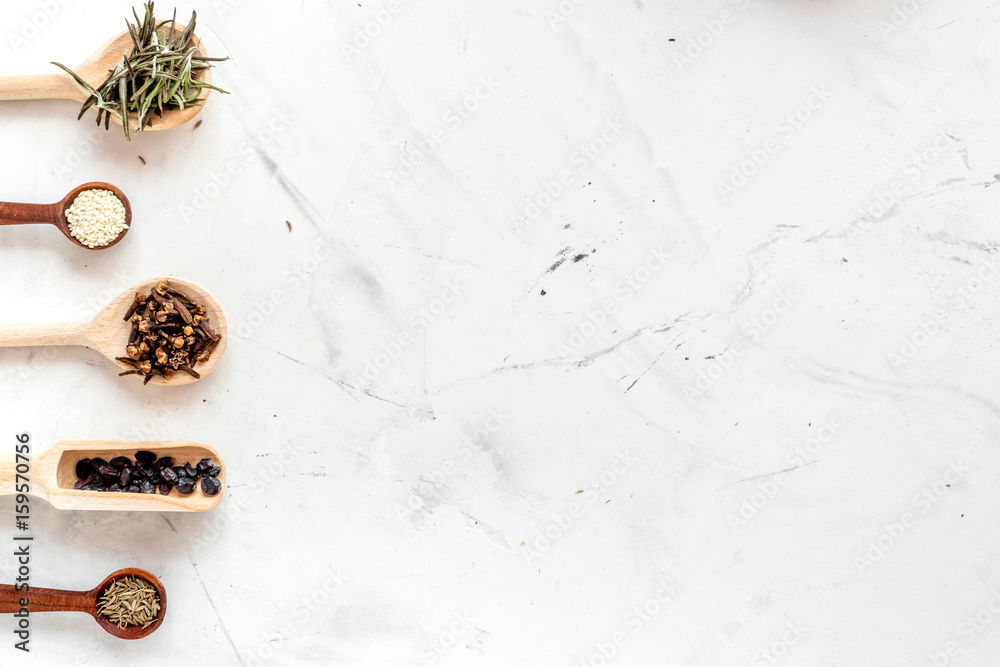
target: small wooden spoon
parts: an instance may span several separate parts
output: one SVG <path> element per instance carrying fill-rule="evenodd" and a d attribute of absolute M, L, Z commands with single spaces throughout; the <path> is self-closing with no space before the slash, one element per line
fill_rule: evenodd
<path fill-rule="evenodd" d="M 61 72 L 39 75 L 0 76 L 0 101 L 59 99 L 69 99 L 84 103 L 90 96 L 67 72 Z M 123 54 L 129 53 L 134 47 L 129 32 L 124 31 L 103 45 L 73 71 L 95 88 L 103 83 L 118 64 Z M 204 88 L 200 97 L 200 103 L 180 109 L 165 109 L 162 118 L 157 117 L 144 131 L 170 129 L 192 120 L 203 108 L 211 89 Z M 196 71 L 195 77 L 206 83 L 211 83 L 211 68 Z M 192 34 L 192 44 L 198 45 L 198 55 L 207 56 L 199 38 Z M 139 128 L 136 114 L 130 113 L 130 130 Z M 174 26 L 174 33 L 183 32 L 187 26 L 179 23 Z M 121 126 L 121 115 L 111 114 L 112 120 Z"/>
<path fill-rule="evenodd" d="M 145 570 L 133 568 L 128 568 L 114 572 L 91 591 L 70 591 L 31 587 L 29 591 L 19 591 L 11 584 L 0 584 L 0 613 L 10 614 L 19 612 L 23 608 L 27 608 L 29 613 L 69 611 L 89 613 L 105 631 L 121 639 L 131 640 L 144 638 L 159 628 L 164 619 L 167 606 L 167 600 L 164 587 L 157 577 Z M 126 576 L 132 576 L 143 579 L 153 585 L 158 594 L 160 607 L 158 615 L 148 627 L 136 626 L 127 626 L 120 628 L 96 610 L 103 592 L 114 582 Z M 22 607 L 20 602 L 23 597 L 28 603 Z"/>
<path fill-rule="evenodd" d="M 29 483 L 29 495 L 45 499 L 57 509 L 74 510 L 185 512 L 202 512 L 216 507 L 222 498 L 226 480 L 225 465 L 216 449 L 199 443 L 178 441 L 150 442 L 76 441 L 62 441 L 32 461 Z M 216 495 L 208 495 L 202 491 L 199 484 L 191 494 L 183 495 L 173 488 L 168 495 L 122 492 L 106 492 L 77 490 L 73 488 L 77 481 L 76 464 L 83 459 L 103 458 L 106 462 L 118 456 L 134 457 L 135 453 L 141 450 L 153 451 L 158 457 L 173 456 L 176 466 L 189 462 L 194 466 L 203 458 L 209 458 L 222 469 L 217 477 L 223 486 Z M 16 485 L 25 481 L 16 477 L 16 459 L 14 454 L 0 454 L 0 495 L 13 495 L 16 491 Z"/>
<path fill-rule="evenodd" d="M 124 356 L 132 325 L 123 319 L 137 292 L 147 293 L 160 281 L 165 280 L 185 293 L 206 309 L 210 324 L 221 339 L 208 360 L 194 367 L 203 378 L 217 366 L 227 346 L 227 323 L 221 307 L 209 292 L 197 284 L 176 278 L 158 277 L 138 284 L 115 299 L 90 322 L 39 324 L 0 324 L 0 347 L 59 346 L 83 346 L 96 350 L 110 360 L 123 371 L 134 369 L 115 359 Z M 177 372 L 170 380 L 158 375 L 151 380 L 150 384 L 177 386 L 194 382 L 197 378 L 182 372 Z"/>
<path fill-rule="evenodd" d="M 131 227 L 132 213 L 130 203 L 121 190 L 115 186 L 105 182 L 91 182 L 76 187 L 61 200 L 53 204 L 32 204 L 0 202 L 0 225 L 43 224 L 51 224 L 58 228 L 67 238 L 79 247 L 90 250 L 100 250 L 112 247 L 122 240 Z M 81 192 L 94 189 L 112 191 L 121 201 L 125 210 L 125 222 L 127 226 L 116 239 L 106 245 L 92 248 L 85 245 L 72 235 L 70 231 L 66 211 Z"/>

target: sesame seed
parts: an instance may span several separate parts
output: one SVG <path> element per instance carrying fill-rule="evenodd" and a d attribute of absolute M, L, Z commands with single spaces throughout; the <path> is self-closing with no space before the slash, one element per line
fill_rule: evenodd
<path fill-rule="evenodd" d="M 113 192 L 106 190 L 94 189 L 84 191 L 77 195 L 69 209 L 65 212 L 71 235 L 84 245 L 91 248 L 105 246 L 113 242 L 128 226 L 125 221 L 125 209 L 123 203 Z"/>

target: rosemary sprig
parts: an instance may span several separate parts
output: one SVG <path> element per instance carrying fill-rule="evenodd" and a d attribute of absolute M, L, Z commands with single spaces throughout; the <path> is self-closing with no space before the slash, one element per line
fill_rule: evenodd
<path fill-rule="evenodd" d="M 78 121 L 90 107 L 97 107 L 97 126 L 103 121 L 108 130 L 112 114 L 121 118 L 126 138 L 130 140 L 129 115 L 135 114 L 135 127 L 140 131 L 153 124 L 154 115 L 161 118 L 165 110 L 180 109 L 201 104 L 200 98 L 204 89 L 210 89 L 226 94 L 226 91 L 200 80 L 197 73 L 212 67 L 212 62 L 224 61 L 229 58 L 211 58 L 198 55 L 198 46 L 192 43 L 196 22 L 196 11 L 183 31 L 176 35 L 176 8 L 172 19 L 156 22 L 153 11 L 154 3 L 150 1 L 145 4 L 144 16 L 141 21 L 134 7 L 135 25 L 126 21 L 133 47 L 129 53 L 123 53 L 122 58 L 103 83 L 96 88 L 67 67 L 57 62 L 52 63 L 70 74 L 90 96 L 81 106 Z"/>

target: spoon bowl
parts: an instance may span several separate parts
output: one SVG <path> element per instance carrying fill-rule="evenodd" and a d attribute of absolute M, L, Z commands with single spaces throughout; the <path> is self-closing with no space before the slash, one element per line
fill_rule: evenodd
<path fill-rule="evenodd" d="M 0 101 L 9 100 L 70 99 L 83 103 L 91 96 L 67 73 L 61 71 L 53 74 L 10 76 L 0 77 Z M 130 52 L 134 48 L 129 31 L 124 31 L 111 39 L 99 48 L 74 70 L 78 75 L 95 89 L 101 85 L 118 64 L 123 54 Z M 194 118 L 204 106 L 211 89 L 203 88 L 197 104 L 180 109 L 165 109 L 162 117 L 158 117 L 142 131 L 171 129 L 187 122 Z M 196 71 L 195 79 L 211 84 L 211 67 Z M 207 56 L 200 38 L 193 34 L 190 41 L 198 47 L 196 53 L 200 56 Z M 134 113 L 129 113 L 129 129 L 138 129 L 138 119 Z M 178 23 L 173 26 L 172 34 L 182 33 L 187 25 Z M 112 114 L 111 119 L 119 125 L 123 124 L 121 116 Z"/>
<path fill-rule="evenodd" d="M 88 592 L 88 598 L 93 595 L 93 616 L 100 626 L 108 633 L 121 639 L 132 640 L 144 638 L 159 628 L 165 617 L 167 602 L 165 589 L 159 579 L 147 571 L 135 568 L 126 568 L 113 573 L 92 590 Z M 114 583 L 120 579 L 129 576 L 142 579 L 149 583 L 156 589 L 159 600 L 160 608 L 156 617 L 147 627 L 127 625 L 121 628 L 105 616 L 97 612 L 97 607 L 104 592 Z"/>
<path fill-rule="evenodd" d="M 76 187 L 57 203 L 47 205 L 0 202 L 0 225 L 43 224 L 52 224 L 58 229 L 72 242 L 79 247 L 88 250 L 102 250 L 117 245 L 131 229 L 132 211 L 129 200 L 117 186 L 103 182 L 91 182 Z M 66 213 L 78 195 L 86 190 L 110 190 L 122 203 L 125 210 L 125 220 L 126 228 L 111 242 L 102 246 L 88 247 L 70 233 L 69 223 Z"/>
<path fill-rule="evenodd" d="M 92 616 L 106 632 L 121 639 L 132 640 L 144 638 L 159 628 L 164 619 L 167 606 L 167 599 L 164 587 L 157 577 L 145 570 L 134 568 L 126 568 L 114 572 L 93 589 L 88 591 L 71 591 L 32 587 L 29 594 L 18 590 L 11 584 L 0 584 L 0 613 L 19 613 L 24 607 L 31 613 L 70 611 L 86 613 Z M 128 576 L 142 579 L 149 583 L 156 589 L 160 606 L 158 614 L 148 626 L 125 626 L 120 628 L 97 611 L 101 596 L 115 581 Z M 26 601 L 26 605 L 21 604 L 22 599 Z"/>
<path fill-rule="evenodd" d="M 148 293 L 159 281 L 165 281 L 178 288 L 206 308 L 210 324 L 221 339 L 209 359 L 198 364 L 195 369 L 203 378 L 214 369 L 227 347 L 227 324 L 221 307 L 211 294 L 200 285 L 175 278 L 159 277 L 139 284 L 115 299 L 98 314 L 87 330 L 88 347 L 96 350 L 124 370 L 133 368 L 115 359 L 124 355 L 132 325 L 122 318 L 138 292 Z M 199 379 L 185 373 L 178 372 L 170 379 L 158 375 L 150 380 L 150 384 L 177 386 L 191 383 Z"/>
<path fill-rule="evenodd" d="M 129 31 L 124 31 L 107 42 L 83 62 L 75 71 L 95 89 L 107 78 L 108 73 L 114 69 L 120 61 L 122 54 L 130 52 L 133 46 Z M 191 120 L 201 111 L 210 92 L 211 88 L 203 88 L 198 104 L 179 109 L 165 109 L 162 117 L 157 119 L 144 130 L 160 130 L 174 128 Z M 71 98 L 82 103 L 89 98 L 89 94 L 84 90 L 66 73 L 60 76 L 66 76 L 75 88 L 76 94 Z M 194 78 L 206 83 L 211 83 L 211 68 L 196 71 Z M 197 47 L 196 55 L 208 56 L 197 35 L 192 35 L 191 40 Z M 138 129 L 138 116 L 134 113 L 129 113 L 129 129 Z M 177 23 L 173 28 L 171 35 L 180 34 L 186 29 L 186 25 Z M 119 125 L 123 124 L 120 115 L 112 115 L 112 121 Z"/>
<path fill-rule="evenodd" d="M 154 375 L 149 384 L 176 386 L 189 384 L 204 377 L 216 367 L 224 354 L 227 344 L 227 323 L 221 307 L 214 297 L 204 288 L 194 283 L 176 278 L 158 277 L 137 284 L 115 299 L 90 322 L 61 324 L 22 324 L 0 325 L 0 347 L 20 347 L 40 345 L 58 346 L 75 345 L 87 347 L 97 351 L 111 361 L 124 372 L 134 369 L 116 359 L 124 356 L 131 331 L 131 324 L 123 319 L 137 292 L 146 293 L 160 281 L 165 281 L 184 292 L 206 309 L 210 324 L 221 339 L 208 360 L 199 363 L 195 368 L 201 378 L 197 378 L 182 372 L 177 372 L 170 378 Z"/>
<path fill-rule="evenodd" d="M 201 443 L 181 441 L 134 442 L 126 441 L 62 441 L 34 459 L 32 478 L 29 494 L 46 500 L 55 508 L 65 510 L 190 512 L 201 512 L 214 508 L 221 502 L 226 486 L 226 467 L 217 450 Z M 207 495 L 198 487 L 190 494 L 182 494 L 173 487 L 167 495 L 123 492 L 108 492 L 74 489 L 77 480 L 76 465 L 82 459 L 101 458 L 108 461 L 119 456 L 133 457 L 140 450 L 152 451 L 159 457 L 173 457 L 176 466 L 189 462 L 194 465 L 203 458 L 210 458 L 221 470 L 217 477 L 223 486 L 216 495 Z M 14 454 L 1 454 L 0 459 L 0 495 L 13 495 L 16 489 L 15 480 L 16 460 Z"/>

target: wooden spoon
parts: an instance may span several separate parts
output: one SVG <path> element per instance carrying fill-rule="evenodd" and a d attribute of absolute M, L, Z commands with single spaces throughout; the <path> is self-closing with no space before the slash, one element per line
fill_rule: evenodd
<path fill-rule="evenodd" d="M 211 447 L 199 443 L 178 441 L 149 442 L 75 441 L 63 441 L 32 461 L 29 482 L 29 494 L 46 500 L 57 509 L 76 510 L 186 512 L 201 512 L 216 507 L 221 500 L 225 486 L 226 468 L 218 452 Z M 181 494 L 175 488 L 167 495 L 123 492 L 106 492 L 77 490 L 73 488 L 77 481 L 76 464 L 83 459 L 101 458 L 108 461 L 118 456 L 127 456 L 134 459 L 135 453 L 141 450 L 153 451 L 159 457 L 172 456 L 177 466 L 189 462 L 194 466 L 203 458 L 209 458 L 222 469 L 217 477 L 223 486 L 216 495 L 208 495 L 202 491 L 199 483 L 191 494 Z M 16 476 L 16 460 L 14 454 L 0 454 L 0 495 L 13 495 L 16 491 L 16 484 L 24 484 L 24 475 Z"/>
<path fill-rule="evenodd" d="M 209 292 L 197 284 L 176 278 L 158 277 L 139 283 L 115 299 L 90 322 L 39 324 L 0 324 L 0 347 L 59 346 L 83 346 L 96 350 L 110 360 L 123 371 L 134 369 L 115 359 L 124 356 L 132 325 L 123 319 L 137 292 L 148 293 L 153 286 L 164 280 L 185 293 L 206 309 L 210 325 L 220 337 L 220 341 L 208 360 L 195 366 L 195 370 L 203 377 L 212 371 L 219 362 L 227 346 L 227 323 L 221 307 Z M 177 372 L 170 380 L 158 375 L 151 380 L 150 384 L 177 386 L 192 383 L 197 379 L 183 372 Z"/>
<path fill-rule="evenodd" d="M 70 591 L 31 587 L 29 591 L 17 591 L 13 585 L 0 583 L 0 613 L 16 613 L 26 607 L 30 613 L 70 611 L 87 613 L 91 615 L 105 631 L 121 639 L 131 640 L 144 638 L 159 628 L 163 621 L 167 606 L 167 600 L 164 587 L 157 577 L 147 571 L 134 568 L 127 568 L 115 572 L 90 591 Z M 126 576 L 132 576 L 143 579 L 154 586 L 158 594 L 160 607 L 158 615 L 148 627 L 136 626 L 127 626 L 120 628 L 104 616 L 98 613 L 97 608 L 100 599 L 105 590 L 114 582 Z M 25 599 L 28 603 L 22 607 L 20 599 Z"/>
<path fill-rule="evenodd" d="M 79 247 L 90 250 L 100 250 L 112 247 L 122 240 L 131 227 L 132 213 L 130 203 L 121 190 L 115 186 L 105 182 L 91 182 L 76 187 L 61 200 L 53 204 L 32 204 L 0 202 L 0 225 L 43 224 L 51 224 L 58 228 L 67 238 Z M 85 245 L 72 235 L 70 231 L 66 211 L 81 192 L 95 189 L 112 191 L 124 205 L 126 227 L 115 240 L 105 245 L 92 248 Z"/>
<path fill-rule="evenodd" d="M 70 99 L 83 103 L 91 96 L 68 73 L 61 71 L 52 74 L 9 76 L 0 77 L 0 101 L 15 100 Z M 129 53 L 134 47 L 129 32 L 124 31 L 103 45 L 74 70 L 78 75 L 95 89 L 102 84 L 119 63 L 123 54 Z M 156 117 L 144 131 L 169 129 L 190 121 L 201 111 L 211 90 L 203 87 L 199 104 L 179 109 L 165 109 L 162 118 Z M 206 83 L 211 83 L 211 68 L 198 69 L 194 77 Z M 207 56 L 199 38 L 192 34 L 191 43 L 198 46 L 198 56 Z M 129 113 L 129 129 L 138 129 L 138 119 L 136 113 Z M 174 26 L 174 33 L 183 32 L 187 26 L 179 23 Z M 121 115 L 111 114 L 112 120 L 121 126 Z"/>

